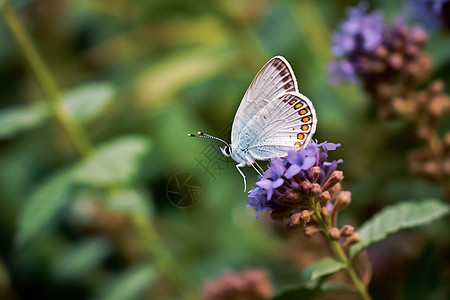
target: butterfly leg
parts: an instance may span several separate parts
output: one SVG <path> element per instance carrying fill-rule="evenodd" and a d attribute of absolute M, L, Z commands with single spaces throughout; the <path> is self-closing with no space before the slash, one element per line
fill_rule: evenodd
<path fill-rule="evenodd" d="M 263 168 L 255 161 L 255 164 L 263 174 L 264 171 Z"/>
<path fill-rule="evenodd" d="M 255 167 L 256 162 L 252 162 L 249 160 L 250 165 L 252 166 L 257 173 L 261 176 L 263 176 L 259 170 Z"/>
<path fill-rule="evenodd" d="M 239 172 L 242 176 L 244 180 L 244 191 L 243 193 L 247 192 L 246 191 L 246 178 L 242 171 L 241 171 L 240 167 L 244 167 L 247 165 L 244 163 L 239 163 L 241 164 L 237 164 L 236 167 Z"/>

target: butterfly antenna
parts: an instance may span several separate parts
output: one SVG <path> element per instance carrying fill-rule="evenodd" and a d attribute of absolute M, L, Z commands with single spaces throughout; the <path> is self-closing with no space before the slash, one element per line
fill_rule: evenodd
<path fill-rule="evenodd" d="M 217 137 L 215 137 L 211 135 L 204 133 L 200 131 L 196 133 L 198 134 L 197 135 L 193 134 L 188 134 L 189 137 L 196 137 L 207 138 L 217 140 L 222 142 L 228 146 L 230 145 L 225 141 Z"/>

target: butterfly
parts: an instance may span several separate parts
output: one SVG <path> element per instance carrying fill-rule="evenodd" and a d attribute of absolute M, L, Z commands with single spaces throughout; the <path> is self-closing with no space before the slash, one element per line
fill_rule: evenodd
<path fill-rule="evenodd" d="M 187 135 L 193 137 L 201 137 L 213 139 L 223 142 L 226 146 L 219 147 L 224 156 L 230 157 L 237 162 L 236 168 L 244 179 L 244 194 L 246 190 L 246 178 L 240 167 L 251 166 L 261 175 L 262 168 L 257 164 L 256 160 L 267 160 L 276 156 L 281 157 L 286 156 L 289 150 L 299 150 L 307 145 L 315 132 L 317 124 L 317 116 L 312 102 L 298 90 L 297 81 L 290 65 L 283 56 L 275 56 L 267 62 L 257 74 L 246 91 L 234 119 L 231 132 L 231 145 L 219 138 L 201 132 Z"/>

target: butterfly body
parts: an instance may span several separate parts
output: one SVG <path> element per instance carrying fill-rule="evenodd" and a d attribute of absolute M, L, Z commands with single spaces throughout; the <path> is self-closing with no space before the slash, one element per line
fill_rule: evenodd
<path fill-rule="evenodd" d="M 282 56 L 276 56 L 267 62 L 255 77 L 246 92 L 237 111 L 233 124 L 231 134 L 231 144 L 229 145 L 224 141 L 226 147 L 220 148 L 223 154 L 237 162 L 236 168 L 244 178 L 244 192 L 246 188 L 245 176 L 239 168 L 246 166 L 251 166 L 261 175 L 257 168 L 256 160 L 266 160 L 276 156 L 280 157 L 286 156 L 289 150 L 298 150 L 307 145 L 315 132 L 317 123 L 317 118 L 313 104 L 307 97 L 299 93 L 295 76 L 288 62 Z M 205 137 L 215 138 L 207 135 L 201 134 Z"/>

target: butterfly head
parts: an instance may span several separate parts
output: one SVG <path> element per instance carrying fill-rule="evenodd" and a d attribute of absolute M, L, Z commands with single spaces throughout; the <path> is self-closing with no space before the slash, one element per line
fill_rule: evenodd
<path fill-rule="evenodd" d="M 219 146 L 219 147 L 221 151 L 224 156 L 229 157 L 231 156 L 231 151 L 232 153 L 231 146 L 229 145 L 227 145 L 224 147 Z"/>
<path fill-rule="evenodd" d="M 224 156 L 229 157 L 230 157 L 232 152 L 231 145 L 230 145 L 225 141 L 221 139 L 199 131 L 198 133 L 197 131 L 197 135 L 193 134 L 188 134 L 189 137 L 199 137 L 213 139 L 223 142 L 226 146 L 224 147 L 219 146 L 220 149 Z"/>

